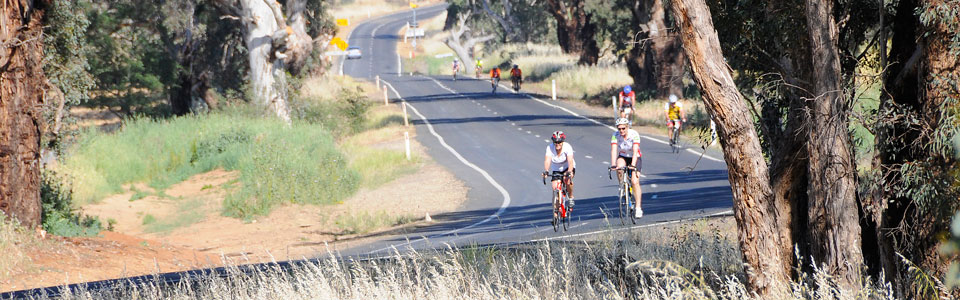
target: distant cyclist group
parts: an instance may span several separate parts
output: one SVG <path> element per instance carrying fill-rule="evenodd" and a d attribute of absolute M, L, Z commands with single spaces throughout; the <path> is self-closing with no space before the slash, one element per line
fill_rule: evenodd
<path fill-rule="evenodd" d="M 517 64 L 514 64 L 510 70 L 512 88 L 516 91 L 520 91 L 522 82 L 523 82 L 522 71 Z M 501 70 L 497 65 L 489 69 L 489 76 L 493 93 L 495 94 L 501 78 Z M 458 58 L 454 58 L 452 68 L 453 76 L 453 80 L 456 80 L 458 74 L 462 69 Z M 475 78 L 480 79 L 482 73 L 483 67 L 482 61 L 478 59 L 475 66 Z"/>
<path fill-rule="evenodd" d="M 628 218 L 634 223 L 644 215 L 641 204 L 642 192 L 639 180 L 642 167 L 642 153 L 640 149 L 640 134 L 631 128 L 632 118 L 635 114 L 636 95 L 628 84 L 619 94 L 617 106 L 619 110 L 615 123 L 616 129 L 610 139 L 610 172 L 615 171 L 620 182 L 619 193 L 621 222 Z M 553 197 L 554 227 L 557 231 L 561 223 L 566 227 L 569 212 L 575 205 L 573 193 L 573 178 L 576 172 L 576 164 L 573 147 L 567 140 L 567 135 L 562 131 L 556 131 L 551 135 L 552 145 L 547 146 L 544 161 L 543 178 L 551 178 L 551 186 L 554 190 Z M 681 124 L 686 121 L 682 106 L 675 95 L 670 95 L 664 107 L 665 121 L 673 143 Z"/>

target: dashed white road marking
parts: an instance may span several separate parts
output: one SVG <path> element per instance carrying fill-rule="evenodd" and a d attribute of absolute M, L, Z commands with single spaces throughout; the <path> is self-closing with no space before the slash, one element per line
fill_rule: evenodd
<path fill-rule="evenodd" d="M 605 164 L 609 164 L 609 162 L 608 161 L 604 161 L 601 163 Z"/>
<path fill-rule="evenodd" d="M 526 131 L 527 134 L 531 134 L 531 131 Z"/>
<path fill-rule="evenodd" d="M 539 138 L 541 136 L 539 135 L 535 135 L 535 137 Z"/>
<path fill-rule="evenodd" d="M 549 144 L 550 140 L 544 139 L 544 142 L 548 142 Z"/>
<path fill-rule="evenodd" d="M 651 184 L 650 186 L 654 188 L 658 187 L 657 186 L 657 184 Z"/>
<path fill-rule="evenodd" d="M 519 127 L 517 129 L 518 131 L 522 131 L 523 129 Z"/>
<path fill-rule="evenodd" d="M 585 156 L 586 158 L 590 159 L 594 158 L 592 156 L 586 155 Z"/>
<path fill-rule="evenodd" d="M 516 123 L 513 123 L 512 121 L 511 125 L 516 126 Z M 509 121 L 509 120 L 508 119 L 508 121 Z"/>
<path fill-rule="evenodd" d="M 653 194 L 651 197 L 651 199 L 657 199 L 658 197 L 658 195 L 657 194 Z"/>

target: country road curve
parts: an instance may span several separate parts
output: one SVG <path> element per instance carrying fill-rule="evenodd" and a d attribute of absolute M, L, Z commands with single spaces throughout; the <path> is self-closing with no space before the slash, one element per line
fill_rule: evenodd
<path fill-rule="evenodd" d="M 409 105 L 412 122 L 418 130 L 417 140 L 428 149 L 428 154 L 470 187 L 467 201 L 455 212 L 434 216 L 435 223 L 396 234 L 382 236 L 374 242 L 337 251 L 344 256 L 375 257 L 409 250 L 481 244 L 509 244 L 552 239 L 576 238 L 594 233 L 728 213 L 733 204 L 726 168 L 720 152 L 709 150 L 701 160 L 699 151 L 688 150 L 672 154 L 664 136 L 644 136 L 641 146 L 643 154 L 642 187 L 644 216 L 636 225 L 622 226 L 618 218 L 615 180 L 608 179 L 610 137 L 613 132 L 610 119 L 597 117 L 549 99 L 508 91 L 504 86 L 492 95 L 489 82 L 468 78 L 453 81 L 451 76 L 430 76 L 400 74 L 400 58 L 396 52 L 396 45 L 403 40 L 396 32 L 413 18 L 410 11 L 373 19 L 357 26 L 349 37 L 348 44 L 362 48 L 363 59 L 345 60 L 339 67 L 344 75 L 371 81 L 378 75 L 387 86 L 391 103 L 406 101 Z M 554 232 L 551 223 L 550 188 L 541 183 L 544 150 L 549 143 L 550 134 L 556 130 L 563 130 L 576 151 L 577 171 L 575 186 L 576 206 L 569 231 Z M 424 19 L 443 13 L 445 4 L 417 9 L 417 16 Z"/>

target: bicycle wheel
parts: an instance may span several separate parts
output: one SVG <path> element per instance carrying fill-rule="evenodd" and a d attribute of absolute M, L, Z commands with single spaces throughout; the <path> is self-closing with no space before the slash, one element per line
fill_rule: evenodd
<path fill-rule="evenodd" d="M 618 199 L 620 202 L 620 225 L 627 225 L 627 221 L 625 220 L 628 209 L 627 206 L 627 189 L 623 185 L 623 180 L 620 183 L 620 198 Z"/>
<path fill-rule="evenodd" d="M 571 211 L 567 210 L 566 204 L 562 204 L 561 209 L 562 209 L 564 213 L 562 214 L 564 215 L 562 219 L 563 225 L 564 230 L 566 231 L 569 229 L 570 217 L 570 212 Z"/>
<path fill-rule="evenodd" d="M 555 233 L 559 231 L 560 223 L 560 215 L 559 206 L 557 205 L 557 201 L 559 193 L 560 192 L 555 190 L 552 204 L 553 208 L 553 220 L 552 222 Z"/>
<path fill-rule="evenodd" d="M 679 140 L 679 127 L 674 127 L 672 138 L 673 144 L 672 142 L 673 149 L 675 153 L 679 153 L 680 149 Z"/>

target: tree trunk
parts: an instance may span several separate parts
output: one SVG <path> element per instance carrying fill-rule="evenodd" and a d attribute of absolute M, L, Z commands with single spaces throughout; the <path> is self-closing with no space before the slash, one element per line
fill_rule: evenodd
<path fill-rule="evenodd" d="M 810 126 L 808 130 L 809 175 L 808 196 L 808 220 L 813 258 L 830 274 L 837 277 L 842 285 L 851 290 L 860 286 L 860 272 L 863 266 L 859 223 L 856 202 L 856 181 L 849 133 L 848 114 L 850 109 L 841 85 L 839 52 L 837 48 L 837 27 L 832 14 L 832 2 L 828 0 L 807 0 L 806 5 L 806 17 L 812 50 L 814 77 L 814 96 L 810 111 Z"/>
<path fill-rule="evenodd" d="M 267 0 L 242 0 L 241 4 L 246 24 L 244 39 L 247 47 L 250 67 L 250 83 L 253 91 L 254 101 L 261 105 L 286 122 L 290 123 L 289 109 L 287 104 L 286 81 L 284 62 L 285 56 L 274 43 L 284 37 L 277 38 L 276 33 L 282 36 L 285 30 L 282 13 L 278 16 L 278 9 L 268 4 Z M 286 32 L 287 36 L 292 32 Z"/>
<path fill-rule="evenodd" d="M 576 54 L 580 56 L 578 64 L 595 65 L 599 58 L 599 48 L 595 39 L 597 32 L 596 24 L 591 21 L 592 13 L 586 13 L 585 0 L 548 0 L 549 8 L 549 12 L 553 15 L 557 22 L 557 26 L 558 42 L 565 53 L 572 54 Z"/>
<path fill-rule="evenodd" d="M 717 122 L 717 128 L 727 165 L 734 201 L 734 211 L 738 226 L 740 248 L 746 265 L 749 287 L 763 297 L 780 293 L 789 279 L 789 259 L 782 257 L 780 233 L 778 226 L 779 211 L 776 206 L 769 180 L 768 170 L 761 151 L 759 140 L 746 104 L 735 85 L 729 68 L 724 61 L 716 31 L 713 26 L 710 12 L 704 0 L 674 0 L 672 4 L 672 10 L 677 18 L 682 42 L 697 82 L 703 93 L 708 110 Z"/>
<path fill-rule="evenodd" d="M 646 24 L 649 31 L 650 44 L 655 55 L 657 96 L 661 98 L 665 98 L 672 94 L 681 96 L 683 87 L 682 82 L 684 57 L 680 47 L 680 42 L 677 37 L 672 37 L 666 25 L 667 14 L 665 9 L 661 0 L 653 0 L 650 10 L 650 19 Z"/>
<path fill-rule="evenodd" d="M 313 49 L 313 40 L 306 31 L 306 27 L 307 19 L 305 15 L 306 7 L 306 0 L 288 0 L 286 5 L 286 15 L 289 20 L 289 27 L 292 31 L 291 36 L 287 38 L 285 46 L 287 50 L 285 51 L 287 56 L 284 60 L 287 69 L 290 73 L 295 75 L 300 73 Z"/>
<path fill-rule="evenodd" d="M 40 174 L 40 129 L 39 124 L 43 121 L 38 108 L 42 105 L 43 89 L 46 81 L 42 66 L 43 53 L 42 34 L 42 17 L 44 12 L 39 1 L 19 0 L 3 0 L 0 18 L 0 86 L 0 208 L 6 215 L 18 219 L 22 225 L 32 229 L 41 223 Z"/>
<path fill-rule="evenodd" d="M 485 13 L 492 18 L 503 28 L 507 41 L 518 41 L 523 34 L 522 29 L 517 25 L 519 23 L 512 11 L 512 5 L 509 0 L 502 0 L 504 13 L 504 17 L 490 9 L 490 0 L 481 0 L 482 6 Z"/>
<path fill-rule="evenodd" d="M 679 38 L 670 34 L 666 21 L 668 12 L 665 8 L 661 0 L 644 0 L 640 1 L 634 1 L 634 5 L 631 9 L 631 22 L 638 31 L 629 41 L 636 43 L 628 53 L 626 59 L 628 71 L 634 81 L 634 90 L 649 91 L 655 91 L 655 96 L 665 98 L 671 94 L 682 95 L 683 89 L 682 79 L 685 61 Z"/>
<path fill-rule="evenodd" d="M 475 59 L 472 55 L 474 46 L 477 44 L 494 38 L 494 34 L 489 34 L 485 36 L 477 37 L 472 37 L 472 30 L 466 25 L 466 21 L 473 12 L 469 10 L 463 14 L 458 16 L 459 20 L 456 27 L 450 32 L 450 36 L 444 40 L 445 44 L 455 52 L 462 62 L 460 66 L 465 67 L 467 74 L 474 74 L 476 66 L 472 63 Z"/>

